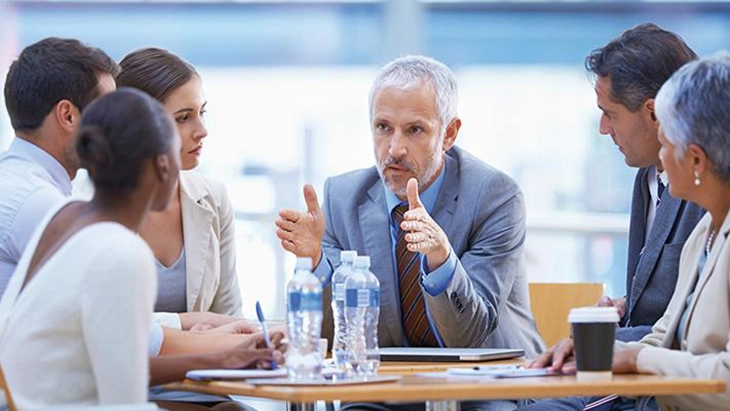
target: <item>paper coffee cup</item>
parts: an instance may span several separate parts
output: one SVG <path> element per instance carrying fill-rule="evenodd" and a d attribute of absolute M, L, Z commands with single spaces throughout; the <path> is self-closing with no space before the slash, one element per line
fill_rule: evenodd
<path fill-rule="evenodd" d="M 616 325 L 619 320 L 618 312 L 615 307 L 583 307 L 570 310 L 568 320 L 572 326 L 578 380 L 597 380 L 610 379 L 612 375 L 613 350 L 614 346 Z"/>

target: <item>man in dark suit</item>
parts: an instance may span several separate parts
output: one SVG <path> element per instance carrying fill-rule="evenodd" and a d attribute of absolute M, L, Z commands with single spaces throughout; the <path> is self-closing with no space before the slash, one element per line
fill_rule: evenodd
<path fill-rule="evenodd" d="M 381 307 L 378 333 L 380 344 L 386 346 L 503 347 L 524 349 L 528 357 L 541 351 L 542 343 L 531 316 L 522 252 L 525 233 L 524 204 L 520 190 L 512 179 L 454 145 L 461 123 L 456 113 L 457 83 L 448 67 L 430 58 L 410 55 L 391 62 L 381 70 L 372 87 L 370 97 L 370 115 L 377 166 L 329 178 L 325 184 L 323 213 L 311 186 L 305 186 L 306 212 L 287 210 L 280 212 L 277 233 L 285 249 L 299 256 L 311 257 L 328 295 L 332 269 L 338 265 L 340 250 L 356 250 L 360 255 L 371 255 L 372 271 L 379 278 L 381 289 Z M 331 312 L 325 303 L 325 335 L 331 336 Z"/>
<path fill-rule="evenodd" d="M 625 157 L 626 165 L 639 168 L 634 183 L 630 225 L 626 296 L 613 300 L 604 297 L 600 305 L 616 305 L 622 317 L 617 338 L 623 341 L 637 341 L 649 332 L 652 326 L 663 314 L 675 287 L 681 250 L 687 237 L 705 212 L 698 205 L 670 196 L 659 158 L 660 145 L 657 136 L 659 124 L 654 113 L 654 97 L 663 83 L 681 66 L 697 57 L 681 38 L 652 24 L 643 24 L 627 31 L 604 47 L 591 52 L 586 59 L 586 68 L 596 76 L 595 87 L 598 107 L 602 112 L 599 128 L 600 133 L 611 137 Z"/>
<path fill-rule="evenodd" d="M 659 123 L 654 113 L 654 99 L 661 86 L 683 65 L 698 57 L 680 37 L 653 24 L 642 24 L 627 31 L 601 48 L 592 51 L 586 58 L 586 68 L 595 78 L 597 104 L 602 113 L 599 128 L 601 134 L 610 136 L 624 156 L 627 166 L 639 168 L 634 183 L 630 223 L 626 296 L 614 299 L 604 296 L 598 305 L 616 307 L 621 315 L 620 326 L 617 330 L 617 339 L 624 341 L 637 341 L 650 332 L 653 325 L 664 313 L 673 294 L 677 279 L 679 259 L 684 242 L 705 212 L 698 205 L 670 196 L 659 157 L 660 145 L 658 138 Z M 531 410 L 605 410 L 655 408 L 655 404 L 643 398 L 638 405 L 631 399 L 615 398 L 611 399 L 586 397 L 543 401 L 525 408 Z M 564 340 L 548 350 L 542 357 L 549 358 L 552 352 L 565 352 L 566 345 L 572 345 L 572 340 Z M 541 358 L 536 365 L 543 366 Z"/>

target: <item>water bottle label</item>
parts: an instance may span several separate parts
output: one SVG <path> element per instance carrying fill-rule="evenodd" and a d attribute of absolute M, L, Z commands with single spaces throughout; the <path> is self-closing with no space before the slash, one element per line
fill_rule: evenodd
<path fill-rule="evenodd" d="M 321 293 L 302 293 L 294 292 L 289 294 L 289 312 L 304 311 L 322 311 L 322 302 Z"/>
<path fill-rule="evenodd" d="M 380 303 L 379 292 L 379 290 L 371 290 L 370 295 L 370 299 L 369 306 L 372 307 L 379 307 Z"/>
<path fill-rule="evenodd" d="M 346 292 L 345 305 L 352 308 L 357 307 L 379 307 L 379 290 L 361 289 L 347 289 Z"/>
<path fill-rule="evenodd" d="M 345 299 L 345 285 L 344 283 L 334 284 L 334 297 L 335 301 L 344 301 Z"/>

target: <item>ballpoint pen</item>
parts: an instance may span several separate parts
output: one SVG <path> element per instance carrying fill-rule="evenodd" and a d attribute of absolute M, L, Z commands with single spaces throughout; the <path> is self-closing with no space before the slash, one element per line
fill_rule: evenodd
<path fill-rule="evenodd" d="M 271 346 L 270 336 L 268 330 L 261 306 L 259 301 L 256 302 L 256 309 L 258 320 L 261 322 L 262 330 L 267 347 Z M 271 361 L 271 369 L 274 370 L 278 368 L 276 361 Z"/>

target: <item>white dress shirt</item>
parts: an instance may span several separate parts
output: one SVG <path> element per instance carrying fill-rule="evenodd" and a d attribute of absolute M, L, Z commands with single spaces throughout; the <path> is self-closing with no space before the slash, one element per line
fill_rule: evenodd
<path fill-rule="evenodd" d="M 647 220 L 645 238 L 648 238 L 654 222 L 657 210 L 657 206 L 659 198 L 658 193 L 658 181 L 661 180 L 665 186 L 665 190 L 668 189 L 668 176 L 666 171 L 659 173 L 657 169 L 652 165 L 652 172 L 648 172 L 647 178 L 648 190 L 651 198 L 647 215 Z"/>
<path fill-rule="evenodd" d="M 70 195 L 72 187 L 68 173 L 58 161 L 45 151 L 27 140 L 16 137 L 7 151 L 0 155 L 0 192 L 3 196 L 0 200 L 0 295 L 3 293 L 31 236 L 48 211 L 59 201 Z"/>

